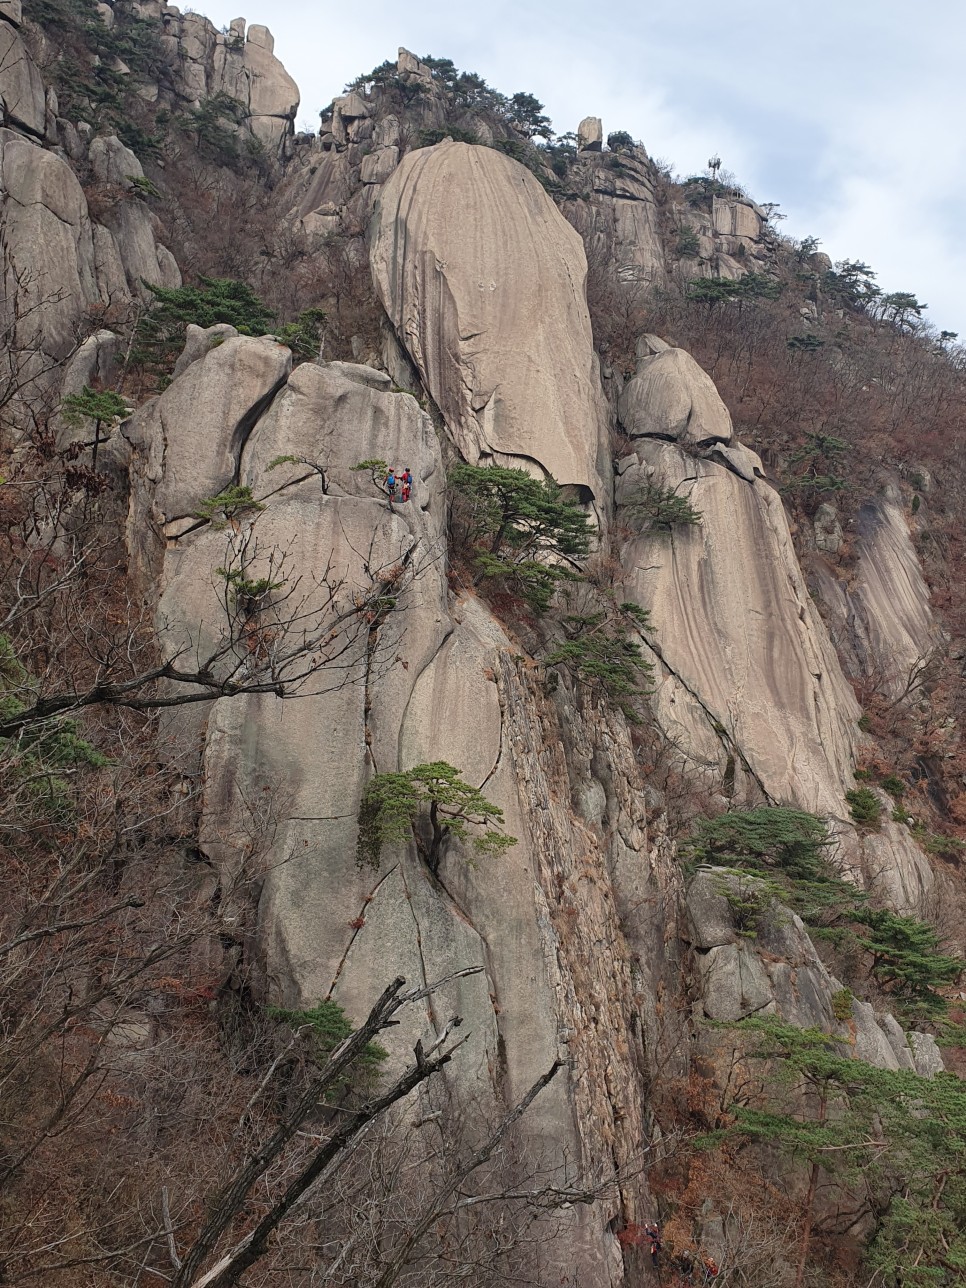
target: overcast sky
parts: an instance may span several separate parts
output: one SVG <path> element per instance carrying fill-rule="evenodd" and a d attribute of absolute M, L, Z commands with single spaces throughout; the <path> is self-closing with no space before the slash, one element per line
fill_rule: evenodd
<path fill-rule="evenodd" d="M 966 0 L 659 0 L 605 4 L 511 0 L 368 0 L 324 6 L 316 0 L 199 0 L 196 7 L 220 27 L 238 15 L 271 28 L 276 53 L 301 88 L 300 125 L 317 130 L 319 111 L 354 77 L 395 56 L 400 44 L 419 54 L 447 57 L 506 94 L 526 89 L 543 101 L 558 133 L 573 130 L 584 115 L 601 116 L 605 133 L 623 128 L 682 175 L 700 172 L 713 152 L 757 200 L 778 202 L 787 218 L 780 228 L 794 237 L 817 236 L 832 258 L 862 259 L 877 271 L 883 290 L 910 290 L 930 306 L 931 321 L 966 338 L 966 237 L 961 229 L 966 193 Z"/>

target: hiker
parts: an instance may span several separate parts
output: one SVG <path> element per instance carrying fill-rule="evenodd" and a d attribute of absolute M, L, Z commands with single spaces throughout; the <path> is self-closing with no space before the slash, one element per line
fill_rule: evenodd
<path fill-rule="evenodd" d="M 394 467 L 390 467 L 387 473 L 384 483 L 385 488 L 389 496 L 390 500 L 396 500 L 396 495 L 397 481 Z"/>
<path fill-rule="evenodd" d="M 694 1257 L 689 1250 L 685 1250 L 680 1253 L 676 1259 L 676 1264 L 679 1272 L 680 1282 L 685 1285 L 693 1285 Z"/>
<path fill-rule="evenodd" d="M 655 1269 L 658 1267 L 658 1260 L 661 1247 L 661 1243 L 659 1230 L 656 1224 L 651 1223 L 645 1226 L 645 1235 L 649 1241 L 652 1264 Z"/>
<path fill-rule="evenodd" d="M 711 1284 L 712 1280 L 719 1274 L 719 1268 L 714 1259 L 709 1256 L 704 1256 L 703 1263 L 705 1277 L 704 1281 L 706 1285 Z"/>
<path fill-rule="evenodd" d="M 404 503 L 410 499 L 412 487 L 412 473 L 408 465 L 401 476 L 402 494 L 401 498 Z"/>

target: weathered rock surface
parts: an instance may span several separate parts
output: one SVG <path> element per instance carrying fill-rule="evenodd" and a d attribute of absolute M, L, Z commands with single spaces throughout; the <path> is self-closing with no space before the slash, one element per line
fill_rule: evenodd
<path fill-rule="evenodd" d="M 310 145 L 294 195 L 300 228 L 318 240 L 364 225 L 372 204 L 371 269 L 394 328 L 388 375 L 362 340 L 350 350 L 360 361 L 300 365 L 273 339 L 242 337 L 230 326 L 190 327 L 171 384 L 115 436 L 132 451 L 131 561 L 153 576 L 161 645 L 199 658 L 217 639 L 227 600 L 216 571 L 242 552 L 247 572 L 265 571 L 269 552 L 284 552 L 287 579 L 299 578 L 300 611 L 323 611 L 329 589 L 348 607 L 378 569 L 406 565 L 396 608 L 378 632 L 336 635 L 346 652 L 295 702 L 250 695 L 170 718 L 165 733 L 204 790 L 199 845 L 221 872 L 223 897 L 244 919 L 254 801 L 272 801 L 261 835 L 266 873 L 255 923 L 238 926 L 256 939 L 269 997 L 299 1007 L 333 996 L 356 1019 L 395 972 L 417 983 L 472 966 L 480 973 L 453 981 L 391 1038 L 393 1060 L 458 1010 L 472 1038 L 423 1108 L 436 1113 L 500 1112 L 559 1056 L 569 1063 L 521 1125 L 518 1143 L 552 1166 L 567 1157 L 592 1179 L 626 1168 L 620 1192 L 565 1220 L 548 1250 L 547 1282 L 575 1273 L 597 1288 L 625 1282 L 614 1228 L 652 1215 L 637 1160 L 650 1139 L 646 1084 L 656 1074 L 686 1078 L 694 1033 L 684 1014 L 727 1022 L 763 1012 L 834 1033 L 875 1064 L 933 1074 L 943 1066 L 934 1043 L 857 1000 L 844 1024 L 832 1008 L 840 986 L 821 963 L 800 919 L 772 903 L 752 936 L 737 933 L 720 874 L 700 872 L 681 901 L 681 875 L 625 720 L 561 684 L 551 699 L 542 672 L 480 602 L 447 586 L 443 453 L 430 416 L 395 384 L 419 388 L 402 345 L 462 456 L 549 473 L 607 514 L 613 500 L 603 403 L 584 292 L 587 264 L 580 241 L 530 173 L 495 150 L 449 142 L 402 157 L 413 121 L 378 114 L 364 92 L 339 97 L 324 139 Z M 730 418 L 710 379 L 685 351 L 646 335 L 617 410 L 638 451 L 619 462 L 618 505 L 650 481 L 688 496 L 703 518 L 700 526 L 631 538 L 620 552 L 621 594 L 653 613 L 657 720 L 688 766 L 733 801 L 794 803 L 832 817 L 849 867 L 895 908 L 922 910 L 933 876 L 907 827 L 887 820 L 879 834 L 855 835 L 842 794 L 852 783 L 858 709 L 798 567 L 781 502 L 755 454 L 734 440 Z M 27 305 L 49 291 L 42 322 L 25 326 L 40 351 L 68 360 L 63 389 L 112 380 L 119 339 L 99 331 L 74 352 L 80 320 L 95 304 L 181 279 L 143 204 L 130 195 L 95 222 L 65 157 L 89 166 L 97 184 L 129 191 L 142 168 L 122 142 L 61 122 L 62 154 L 27 138 L 49 124 L 27 67 L 25 97 L 0 134 L 4 260 Z M 433 875 L 410 845 L 390 848 L 378 871 L 355 864 L 356 809 L 370 774 L 444 758 L 502 808 L 517 845 L 490 865 L 451 844 Z M 861 669 L 914 663 L 937 639 L 898 493 L 887 492 L 862 513 L 857 583 L 832 604 Z M 244 101 L 247 132 L 284 152 L 298 100 L 266 29 L 236 20 L 223 35 L 204 18 L 140 0 L 159 21 L 181 104 L 225 92 Z M 632 286 L 666 275 L 653 168 L 641 149 L 602 154 L 600 121 L 584 121 L 568 213 L 602 272 Z M 737 196 L 681 221 L 699 232 L 703 270 L 738 276 L 762 249 L 762 212 Z M 266 508 L 220 530 L 195 516 L 201 502 L 233 483 L 251 487 Z M 380 457 L 415 473 L 413 501 L 392 508 L 357 462 Z M 421 84 L 421 125 L 442 125 L 432 70 L 400 49 L 399 78 Z M 844 536 L 827 515 L 815 526 L 818 549 L 835 554 Z M 0 33 L 14 31 L 16 0 L 0 0 Z M 684 946 L 696 987 L 685 995 Z"/>
<path fill-rule="evenodd" d="M 244 104 L 247 110 L 247 123 L 252 133 L 270 153 L 278 151 L 286 138 L 291 134 L 299 103 L 299 89 L 273 52 L 274 40 L 266 27 L 254 25 L 249 30 L 245 43 L 239 49 L 238 42 L 221 42 L 216 45 L 209 95 L 226 92 Z"/>
<path fill-rule="evenodd" d="M 714 442 L 730 443 L 733 433 L 731 418 L 710 378 L 684 349 L 668 348 L 662 352 L 639 358 L 636 374 L 626 385 L 620 399 L 618 413 L 626 433 L 632 438 L 649 437 L 670 439 L 691 445 L 704 445 Z"/>
<path fill-rule="evenodd" d="M 568 178 L 568 198 L 563 208 L 566 217 L 580 233 L 586 248 L 588 258 L 600 280 L 617 284 L 659 285 L 666 280 L 665 254 L 660 229 L 660 217 L 653 184 L 653 171 L 640 150 L 620 154 L 619 169 L 612 169 L 614 155 L 582 150 Z"/>
<path fill-rule="evenodd" d="M 0 173 L 4 197 L 0 238 L 4 249 L 5 283 L 3 309 L 16 331 L 19 348 L 62 359 L 72 350 L 81 316 L 99 299 L 94 257 L 93 235 L 83 191 L 68 163 L 23 136 L 7 129 L 0 131 Z"/>
<path fill-rule="evenodd" d="M 16 359 L 9 349 L 1 361 L 19 363 L 17 384 L 39 398 L 57 383 L 59 366 L 83 339 L 89 314 L 104 303 L 118 307 L 133 294 L 148 295 L 144 281 L 171 286 L 180 285 L 180 274 L 171 255 L 155 241 L 153 221 L 147 207 L 137 200 L 123 200 L 104 216 L 110 226 L 92 221 L 83 189 L 68 162 L 20 132 L 0 129 L 0 190 L 4 195 L 0 216 L 0 245 L 3 249 L 5 281 L 0 316 L 6 335 L 16 338 Z M 95 140 L 94 163 L 109 182 L 118 182 L 122 171 L 138 176 L 143 172 L 135 157 L 115 139 Z"/>
<path fill-rule="evenodd" d="M 622 554 L 626 596 L 652 612 L 654 648 L 663 668 L 654 701 L 660 724 L 699 773 L 711 769 L 740 792 L 763 793 L 775 803 L 792 803 L 835 820 L 851 870 L 902 912 L 924 911 L 934 880 L 929 864 L 906 827 L 886 820 L 879 831 L 860 836 L 851 825 L 843 793 L 852 786 L 860 710 L 800 570 L 780 498 L 765 481 L 757 456 L 738 445 L 714 444 L 699 458 L 660 438 L 683 433 L 712 437 L 708 429 L 726 415 L 710 379 L 694 382 L 692 359 L 669 361 L 680 350 L 661 350 L 638 363 L 644 374 L 628 383 L 621 401 L 622 419 L 648 437 L 638 438 L 637 464 L 623 461 L 617 486 L 618 509 L 648 483 L 685 495 L 702 517 L 701 524 L 631 540 Z M 909 621 L 922 628 L 922 600 L 908 589 L 922 581 L 900 510 L 871 530 L 889 534 L 876 548 L 878 576 L 872 575 L 875 620 L 897 647 L 909 637 Z M 690 395 L 696 382 L 703 395 L 700 405 Z M 659 379 L 647 379 L 663 363 Z"/>
<path fill-rule="evenodd" d="M 655 643 L 665 668 L 655 699 L 659 719 L 701 765 L 744 754 L 769 797 L 823 813 L 845 816 L 841 784 L 850 783 L 858 708 L 800 573 L 780 498 L 765 482 L 749 484 L 721 466 L 690 456 L 675 445 L 642 438 L 639 444 L 640 465 L 623 471 L 618 487 L 618 507 L 649 479 L 662 488 L 677 488 L 703 516 L 700 524 L 657 537 L 645 536 L 627 543 L 622 558 L 627 596 L 652 611 Z M 725 734 L 716 733 L 708 716 Z"/>
<path fill-rule="evenodd" d="M 528 170 L 491 149 L 447 141 L 408 155 L 381 192 L 374 220 L 371 257 L 375 283 L 397 332 L 444 417 L 447 429 L 465 458 L 472 463 L 489 460 L 546 471 L 562 484 L 580 485 L 600 503 L 608 491 L 603 475 L 605 419 L 584 292 L 586 266 L 581 243 Z"/>
<path fill-rule="evenodd" d="M 828 503 L 823 503 L 817 508 L 814 519 L 814 536 L 817 549 L 825 553 L 836 554 L 840 551 L 844 536 L 842 527 L 835 507 Z"/>
<path fill-rule="evenodd" d="M 0 117 L 3 123 L 43 139 L 46 129 L 46 91 L 40 71 L 30 55 L 18 30 L 8 21 L 3 21 L 4 14 L 0 13 Z M 19 23 L 19 11 L 15 17 Z"/>
<path fill-rule="evenodd" d="M 878 497 L 863 504 L 858 517 L 855 573 L 848 584 L 819 573 L 819 588 L 831 612 L 833 636 L 847 664 L 856 675 L 865 675 L 888 700 L 920 693 L 921 670 L 943 638 L 932 614 L 929 593 L 910 534 L 899 490 L 888 483 Z"/>
<path fill-rule="evenodd" d="M 299 102 L 299 90 L 274 53 L 274 40 L 267 26 L 253 24 L 246 35 L 245 19 L 234 19 L 226 32 L 219 31 L 207 17 L 153 0 L 138 0 L 138 16 L 159 23 L 163 32 L 160 42 L 166 65 L 166 75 L 154 81 L 141 76 L 135 90 L 148 102 L 164 103 L 179 108 L 186 104 L 195 107 L 219 94 L 226 94 L 243 105 L 240 133 L 258 140 L 272 158 L 283 153 L 292 135 Z M 109 7 L 101 5 L 100 10 L 106 23 L 114 19 Z"/>
<path fill-rule="evenodd" d="M 752 876 L 741 877 L 726 869 L 701 868 L 688 885 L 686 900 L 689 923 L 684 937 L 695 949 L 700 986 L 698 1006 L 708 1019 L 729 1024 L 757 1013 L 770 1014 L 797 1027 L 814 1028 L 843 1038 L 857 1058 L 884 1069 L 913 1069 L 930 1077 L 944 1067 L 940 1055 L 931 1036 L 903 1030 L 891 1013 L 876 1014 L 871 1005 L 853 997 L 850 1017 L 843 1021 L 835 1012 L 843 988 L 822 963 L 801 919 L 773 898 L 768 898 L 752 931 L 738 932 L 727 897 L 744 899 L 762 884 Z"/>
<path fill-rule="evenodd" d="M 579 151 L 600 151 L 602 147 L 603 133 L 601 119 L 596 117 L 586 117 L 579 123 L 577 134 Z"/>
<path fill-rule="evenodd" d="M 291 370 L 291 352 L 270 337 L 258 338 L 238 336 L 229 338 L 197 360 L 156 400 L 146 405 L 130 423 L 128 440 L 141 451 L 145 478 L 157 484 L 153 500 L 164 521 L 194 513 L 205 499 L 217 495 L 235 479 L 241 449 L 253 425 Z"/>
<path fill-rule="evenodd" d="M 262 552 L 283 549 L 307 588 L 328 574 L 351 596 L 370 570 L 411 554 L 414 573 L 375 653 L 362 638 L 346 654 L 347 670 L 293 704 L 265 696 L 241 697 L 192 714 L 177 727 L 182 747 L 200 739 L 205 795 L 200 846 L 221 867 L 226 899 L 244 878 L 237 861 L 252 821 L 248 804 L 268 787 L 275 806 L 258 930 L 272 996 L 298 1006 L 332 995 L 354 1016 L 363 1013 L 386 978 L 399 971 L 415 982 L 477 964 L 484 972 L 450 984 L 392 1040 L 397 1053 L 458 1009 L 473 1037 L 426 1108 L 500 1106 L 523 1094 L 559 1054 L 573 1061 L 528 1114 L 521 1136 L 551 1165 L 569 1154 L 592 1176 L 632 1162 L 646 1137 L 639 1093 L 640 1070 L 649 1059 L 680 1062 L 679 1035 L 666 1032 L 657 999 L 676 987 L 675 929 L 661 911 L 677 877 L 667 849 L 649 846 L 645 804 L 624 719 L 568 704 L 556 712 L 541 695 L 541 682 L 485 608 L 472 598 L 449 603 L 441 556 L 444 510 L 440 449 L 431 422 L 412 397 L 388 389 L 385 374 L 355 364 L 301 365 L 264 406 L 279 369 L 272 342 L 235 337 L 208 351 L 208 332 L 191 335 L 180 375 L 129 427 L 140 478 L 163 514 L 186 513 L 190 499 L 235 480 L 252 487 L 267 509 L 242 525 Z M 434 880 L 410 847 L 386 853 L 379 872 L 355 866 L 357 802 L 369 773 L 446 758 L 506 811 L 507 828 L 519 841 L 492 869 L 450 846 Z M 159 620 L 169 641 L 203 649 L 218 622 L 219 594 L 211 570 L 227 562 L 240 533 L 171 522 L 160 577 Z M 553 1265 L 578 1264 L 595 1284 L 619 1283 L 617 1245 L 602 1227 L 618 1210 L 608 1200 L 598 1212 L 577 1214 L 553 1243 Z M 355 462 L 373 455 L 414 468 L 414 502 L 391 510 Z M 645 1212 L 638 1181 L 621 1187 L 624 1218 Z M 289 454 L 312 463 L 268 468 L 277 456 Z M 234 429 L 253 420 L 244 441 Z"/>

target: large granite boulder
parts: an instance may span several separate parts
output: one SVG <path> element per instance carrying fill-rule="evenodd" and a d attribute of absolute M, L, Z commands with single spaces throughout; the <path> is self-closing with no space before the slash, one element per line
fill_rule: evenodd
<path fill-rule="evenodd" d="M 780 497 L 761 479 L 751 484 L 717 463 L 696 458 L 673 444 L 642 438 L 638 444 L 639 464 L 625 468 L 618 483 L 618 510 L 649 484 L 684 494 L 701 516 L 701 523 L 661 536 L 648 532 L 627 542 L 620 563 L 626 571 L 622 595 L 652 612 L 653 637 L 664 666 L 655 697 L 658 720 L 697 764 L 723 764 L 729 753 L 741 781 L 741 755 L 747 759 L 762 789 L 777 801 L 795 802 L 803 808 L 844 816 L 843 784 L 850 784 L 859 710 L 801 574 Z"/>
<path fill-rule="evenodd" d="M 876 497 L 863 503 L 858 514 L 855 575 L 846 582 L 819 571 L 821 596 L 830 611 L 832 630 L 840 651 L 856 673 L 865 675 L 887 700 L 898 700 L 905 696 L 920 697 L 924 665 L 942 641 L 942 631 L 932 614 L 930 595 L 914 545 L 898 488 L 887 483 Z"/>
<path fill-rule="evenodd" d="M 67 356 L 75 345 L 79 321 L 99 298 L 92 229 L 84 193 L 70 166 L 55 154 L 13 131 L 0 129 L 0 182 L 5 198 L 0 219 L 0 239 L 4 252 L 5 283 L 1 308 L 15 331 L 21 352 L 38 352 L 57 362 Z"/>
<path fill-rule="evenodd" d="M 408 154 L 381 191 L 373 221 L 371 263 L 377 288 L 398 334 L 443 415 L 447 429 L 465 459 L 473 463 L 490 460 L 549 473 L 561 484 L 577 485 L 602 504 L 610 486 L 605 482 L 605 418 L 584 291 L 586 264 L 581 243 L 530 172 L 493 149 L 448 141 Z"/>
<path fill-rule="evenodd" d="M 578 151 L 601 151 L 603 135 L 601 119 L 596 117 L 587 117 L 580 122 L 577 133 Z"/>
<path fill-rule="evenodd" d="M 684 349 L 666 347 L 663 351 L 639 358 L 636 373 L 623 389 L 617 412 L 625 431 L 630 438 L 649 437 L 668 439 L 692 445 L 706 445 L 713 442 L 730 443 L 733 433 L 731 418 L 711 379 Z"/>
<path fill-rule="evenodd" d="M 257 338 L 237 336 L 228 338 L 191 364 L 164 393 L 141 409 L 126 431 L 130 442 L 138 449 L 144 478 L 155 485 L 153 501 L 164 523 L 194 514 L 205 499 L 216 495 L 235 480 L 241 450 L 252 427 L 291 370 L 291 352 L 270 337 Z"/>

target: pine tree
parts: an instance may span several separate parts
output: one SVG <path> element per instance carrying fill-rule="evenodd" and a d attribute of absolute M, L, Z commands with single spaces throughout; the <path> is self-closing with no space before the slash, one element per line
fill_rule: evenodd
<path fill-rule="evenodd" d="M 413 838 L 430 871 L 437 872 L 445 843 L 450 839 L 469 842 L 479 855 L 496 855 L 515 844 L 517 839 L 503 832 L 503 811 L 475 788 L 465 782 L 457 769 L 445 762 L 419 764 L 406 771 L 377 774 L 370 780 L 363 794 L 358 817 L 357 861 L 362 866 L 378 867 L 382 850 L 387 845 L 408 843 Z"/>
<path fill-rule="evenodd" d="M 525 470 L 479 466 L 457 465 L 450 473 L 450 480 L 465 526 L 465 541 L 477 584 L 483 580 L 498 578 L 521 595 L 536 613 L 546 612 L 557 586 L 564 580 L 577 580 L 572 564 L 588 555 L 593 531 L 589 517 L 582 505 L 565 498 L 559 485 L 551 479 L 534 479 Z"/>

